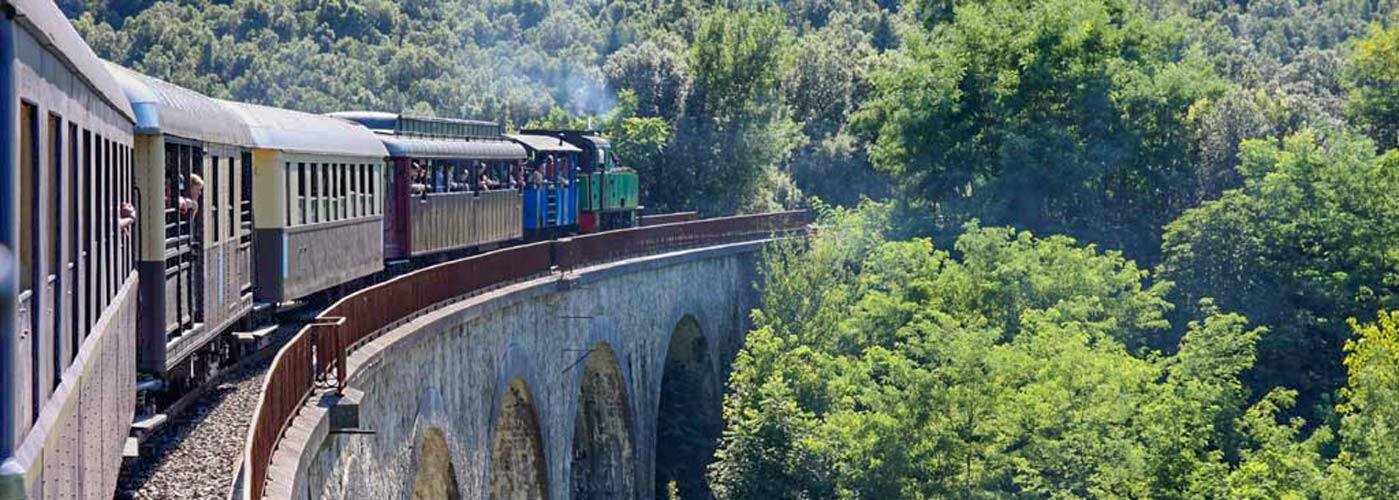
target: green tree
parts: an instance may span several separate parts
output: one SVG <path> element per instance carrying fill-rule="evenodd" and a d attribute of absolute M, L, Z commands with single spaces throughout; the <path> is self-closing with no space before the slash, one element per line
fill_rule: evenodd
<path fill-rule="evenodd" d="M 1062 236 L 1039 238 L 1011 229 L 968 226 L 952 251 L 939 250 L 928 240 L 884 241 L 895 213 L 887 206 L 869 205 L 858 211 L 835 210 L 822 219 L 820 234 L 776 249 L 767 257 L 762 308 L 736 363 L 725 402 L 726 431 L 710 477 L 719 498 L 1135 497 L 1192 498 L 1215 496 L 1230 471 L 1227 451 L 1240 434 L 1233 425 L 1245 413 L 1246 392 L 1238 377 L 1253 364 L 1253 346 L 1261 333 L 1241 316 L 1210 311 L 1188 327 L 1178 353 L 1167 358 L 1139 346 L 1165 330 L 1167 283 L 1146 284 L 1146 274 L 1116 252 L 1105 253 Z"/>
<path fill-rule="evenodd" d="M 954 222 L 974 216 L 995 224 L 1013 224 L 1041 232 L 1065 233 L 1129 251 L 1131 255 L 1149 260 L 1156 252 L 1155 230 L 1191 204 L 1194 192 L 1188 113 L 1194 103 L 1223 89 L 1204 59 L 1186 45 L 1184 35 L 1169 24 L 1153 22 L 1126 0 L 1056 0 L 1041 2 L 997 1 L 957 4 L 952 19 L 931 30 L 906 36 L 904 48 L 873 76 L 875 93 L 862 110 L 857 124 L 874 139 L 869 150 L 874 165 L 890 174 L 908 197 L 934 205 Z"/>
<path fill-rule="evenodd" d="M 1241 147 L 1243 187 L 1189 211 L 1166 227 L 1160 275 L 1176 283 L 1177 304 L 1191 305 L 1208 296 L 1223 310 L 1237 311 L 1270 330 L 1260 343 L 1258 364 L 1248 378 L 1257 395 L 1279 385 L 1299 390 L 1298 408 L 1307 414 L 1329 411 L 1332 394 L 1344 384 L 1342 349 L 1351 331 L 1346 325 L 1347 318 L 1370 319 L 1376 310 L 1393 307 L 1398 299 L 1399 259 L 1392 242 L 1399 241 L 1399 203 L 1392 194 L 1399 189 L 1399 155 L 1376 158 L 1373 143 L 1342 132 L 1324 137 L 1309 131 L 1287 138 L 1282 145 L 1268 141 L 1248 141 Z"/>
<path fill-rule="evenodd" d="M 1399 27 L 1384 28 L 1380 26 L 1373 26 L 1367 36 L 1357 41 L 1354 52 L 1349 59 L 1345 75 L 1346 84 L 1351 90 L 1347 108 L 1349 115 L 1375 139 L 1379 146 L 1386 149 L 1399 147 Z"/>
<path fill-rule="evenodd" d="M 1362 325 L 1352 321 L 1356 336 L 1346 344 L 1347 356 L 1345 362 L 1349 374 L 1347 387 L 1342 391 L 1343 404 L 1338 407 L 1343 416 L 1339 432 L 1341 451 L 1332 468 L 1327 493 L 1334 498 L 1354 497 L 1375 498 L 1390 496 L 1399 491 L 1399 463 L 1393 459 L 1399 455 L 1399 437 L 1395 422 L 1399 420 L 1399 312 L 1380 312 L 1375 323 Z"/>
<path fill-rule="evenodd" d="M 657 42 L 649 40 L 639 44 L 627 46 L 609 56 L 604 69 L 613 88 L 624 89 L 635 93 L 638 100 L 637 114 L 644 117 L 659 117 L 674 121 L 684 111 L 693 83 L 683 46 L 678 50 L 667 46 L 666 41 Z M 683 45 L 683 41 L 671 39 L 670 44 Z"/>
<path fill-rule="evenodd" d="M 779 11 L 744 8 L 733 10 L 718 8 L 705 15 L 689 51 L 690 66 L 694 79 L 694 87 L 687 101 L 686 112 L 675 124 L 675 141 L 670 145 L 666 168 L 669 174 L 652 192 L 653 200 L 663 208 L 694 207 L 707 214 L 730 213 L 751 200 L 760 190 L 760 182 L 771 169 L 785 160 L 800 139 L 797 128 L 780 104 L 779 78 L 789 60 L 784 49 L 789 44 L 790 36 Z"/>

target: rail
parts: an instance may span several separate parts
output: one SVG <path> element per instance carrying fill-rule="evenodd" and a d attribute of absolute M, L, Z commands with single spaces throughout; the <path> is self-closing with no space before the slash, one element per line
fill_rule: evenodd
<path fill-rule="evenodd" d="M 283 432 L 318 385 L 343 391 L 348 376 L 346 363 L 347 353 L 386 329 L 435 307 L 489 287 L 589 265 L 670 250 L 765 238 L 774 234 L 804 231 L 811 219 L 806 211 L 792 211 L 655 225 L 521 245 L 426 267 L 353 293 L 332 304 L 279 351 L 267 373 L 245 446 L 242 481 L 249 498 L 260 499 L 264 494 L 272 457 Z"/>

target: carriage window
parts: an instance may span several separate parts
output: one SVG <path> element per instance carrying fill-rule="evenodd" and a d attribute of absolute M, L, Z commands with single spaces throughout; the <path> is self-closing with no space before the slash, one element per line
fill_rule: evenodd
<path fill-rule="evenodd" d="M 45 183 L 43 187 L 45 212 L 41 227 L 45 234 L 44 246 L 42 250 L 44 256 L 47 293 L 53 293 L 50 306 L 53 310 L 46 310 L 44 314 L 54 320 L 51 331 L 54 338 L 50 339 L 52 363 L 51 367 L 52 375 L 49 389 L 56 388 L 60 381 L 64 364 L 63 360 L 62 337 L 58 315 L 61 311 L 61 288 L 67 284 L 61 281 L 63 274 L 60 268 L 61 225 L 59 216 L 63 162 L 62 138 L 63 134 L 62 118 L 54 114 L 49 114 L 46 141 L 48 163 L 45 169 Z"/>
<path fill-rule="evenodd" d="M 102 175 L 106 180 L 104 187 L 105 202 L 102 207 L 103 213 L 102 221 L 105 228 L 106 247 L 105 274 L 108 280 L 107 297 L 107 304 L 110 304 L 111 297 L 115 294 L 118 257 L 115 233 L 115 208 L 117 200 L 116 195 L 119 187 L 115 169 L 117 162 L 116 143 L 110 139 L 104 139 L 104 170 Z"/>
<path fill-rule="evenodd" d="M 109 139 L 103 138 L 101 142 L 101 171 L 98 177 L 104 180 L 100 190 L 103 201 L 99 206 L 99 220 L 103 230 L 103 259 L 101 268 L 105 282 L 103 302 L 103 309 L 105 309 L 113 293 L 115 271 L 114 266 L 116 259 L 114 253 L 112 214 L 113 195 L 115 190 L 112 183 L 114 179 L 113 170 L 113 142 Z"/>
<path fill-rule="evenodd" d="M 366 197 L 367 211 L 369 214 L 378 215 L 378 210 L 375 199 L 378 188 L 377 181 L 375 175 L 374 165 L 366 165 L 367 169 L 366 174 L 366 181 L 367 193 Z"/>
<path fill-rule="evenodd" d="M 338 179 L 339 175 L 339 165 L 334 163 L 324 165 L 326 170 L 327 204 L 327 220 L 334 221 L 340 219 L 339 206 L 339 199 L 340 195 Z"/>
<path fill-rule="evenodd" d="M 336 210 L 340 210 L 340 218 L 350 218 L 350 176 L 345 164 L 336 164 L 336 176 L 339 176 L 338 182 L 340 186 L 340 191 L 336 197 Z"/>
<path fill-rule="evenodd" d="M 297 216 L 296 220 L 301 222 L 302 206 L 305 193 L 304 186 L 301 181 L 300 168 L 294 171 L 290 162 L 285 162 L 285 168 L 286 172 L 285 179 L 285 201 L 286 207 L 285 224 L 289 227 L 293 225 L 293 205 L 296 209 Z M 293 184 L 296 184 L 296 190 L 292 188 Z"/>
<path fill-rule="evenodd" d="M 332 190 L 331 177 L 332 164 L 317 164 L 321 188 L 319 200 L 319 208 L 321 211 L 321 216 L 318 220 L 323 222 L 331 220 L 331 194 Z"/>
<path fill-rule="evenodd" d="M 320 222 L 327 223 L 336 219 L 336 181 L 336 165 L 332 164 L 315 164 L 319 167 L 320 181 Z"/>
<path fill-rule="evenodd" d="M 356 215 L 361 217 L 368 215 L 363 199 L 367 194 L 368 187 L 365 183 L 365 178 L 363 172 L 363 164 L 351 164 L 354 194 L 352 201 Z"/>
<path fill-rule="evenodd" d="M 252 171 L 253 167 L 252 162 L 252 155 L 248 152 L 243 152 L 240 157 L 241 159 L 241 166 L 240 175 L 242 180 L 241 183 L 240 212 L 242 217 L 241 222 L 241 228 L 245 234 L 250 234 L 253 222 L 252 211 L 252 198 L 253 180 Z M 290 190 L 287 190 L 286 197 L 290 197 Z M 288 212 L 288 225 L 290 221 Z"/>
<path fill-rule="evenodd" d="M 56 115 L 50 114 L 47 141 L 47 155 L 50 161 L 46 173 L 46 179 L 44 187 L 44 203 L 46 208 L 42 227 L 45 234 L 43 253 L 46 267 L 45 272 L 50 279 L 56 279 L 59 275 L 60 244 L 59 199 L 61 191 L 59 182 L 62 165 L 62 119 Z"/>
<path fill-rule="evenodd" d="M 323 163 L 317 163 L 320 182 L 320 204 L 321 216 L 319 220 L 322 222 L 329 222 L 334 220 L 334 203 L 333 164 Z"/>
<path fill-rule="evenodd" d="M 238 189 L 235 175 L 237 171 L 236 165 L 234 157 L 231 156 L 225 159 L 227 165 L 226 172 L 227 176 L 225 185 L 228 191 L 226 197 L 227 233 L 230 238 L 234 237 L 237 232 L 237 209 L 236 211 L 237 203 Z"/>
<path fill-rule="evenodd" d="M 100 316 L 101 312 L 105 307 L 107 281 L 106 276 L 109 266 L 107 262 L 105 210 L 108 201 L 106 197 L 109 178 L 104 174 L 106 157 L 105 140 L 100 134 L 94 134 L 94 179 L 96 183 L 94 191 L 94 233 L 95 247 L 94 264 L 90 271 L 89 276 L 96 281 L 94 293 L 94 315 Z"/>
<path fill-rule="evenodd" d="M 354 164 L 341 164 L 342 182 L 342 212 L 344 217 L 348 219 L 355 216 L 353 204 L 354 193 L 356 189 L 354 185 Z"/>
<path fill-rule="evenodd" d="M 130 241 L 134 229 L 129 232 L 122 232 L 120 227 L 121 215 L 120 206 L 130 201 L 131 188 L 129 184 L 132 178 L 130 168 L 131 159 L 130 155 L 131 151 L 126 145 L 118 145 L 120 168 L 119 178 L 120 188 L 117 194 L 120 202 L 115 208 L 116 214 L 118 240 L 120 244 L 120 265 L 121 273 L 119 278 L 123 278 L 129 274 L 131 266 Z"/>
<path fill-rule="evenodd" d="M 97 315 L 93 306 L 95 289 L 92 277 L 92 242 L 93 236 L 92 213 L 94 204 L 93 197 L 93 168 L 92 135 L 90 131 L 84 129 L 82 137 L 82 176 L 84 180 L 82 188 L 83 211 L 82 222 L 82 270 L 84 278 L 82 280 L 82 297 L 84 301 L 84 309 L 87 313 L 84 327 L 90 329 L 97 319 Z"/>
<path fill-rule="evenodd" d="M 316 208 L 317 204 L 318 180 L 316 173 L 315 164 L 307 164 L 305 172 L 306 177 L 305 181 L 307 188 L 306 204 L 304 210 L 306 211 L 305 220 L 306 223 L 315 223 L 318 213 Z"/>
<path fill-rule="evenodd" d="M 217 243 L 222 235 L 220 211 L 221 207 L 221 181 L 222 176 L 219 169 L 220 163 L 220 157 L 213 155 L 209 155 L 209 174 L 211 185 L 210 184 L 212 199 L 210 217 L 212 221 L 213 232 L 211 236 L 211 241 Z"/>
<path fill-rule="evenodd" d="M 346 207 L 343 203 L 347 195 L 345 180 L 344 164 L 337 163 L 333 165 L 333 184 L 335 191 L 334 203 L 335 209 L 335 220 L 341 220 L 347 217 Z"/>
<path fill-rule="evenodd" d="M 352 175 L 352 164 L 340 164 L 341 210 L 342 218 L 348 219 L 353 217 L 351 200 L 353 196 Z"/>
<path fill-rule="evenodd" d="M 358 168 L 358 164 L 345 164 L 345 172 L 347 189 L 346 193 L 347 211 L 347 217 L 354 218 L 360 216 L 358 201 L 359 187 Z"/>
<path fill-rule="evenodd" d="M 121 191 L 124 202 L 129 203 L 135 208 L 136 202 L 134 192 L 134 148 L 127 146 L 122 146 L 124 171 L 122 177 L 125 188 Z M 135 226 L 136 222 L 133 217 L 131 229 L 123 236 L 125 242 L 124 251 L 124 264 L 127 275 L 134 271 L 135 263 L 136 236 L 138 233 Z"/>
<path fill-rule="evenodd" d="M 306 169 L 304 163 L 298 163 L 297 172 L 297 190 L 298 224 L 303 224 L 307 223 L 308 206 L 308 179 Z"/>
<path fill-rule="evenodd" d="M 79 230 L 79 222 L 82 218 L 79 214 L 79 183 L 80 173 L 79 138 L 77 126 L 70 122 L 68 129 L 69 166 L 68 175 L 67 217 L 69 240 L 69 252 L 67 265 L 73 268 L 73 282 L 67 285 L 73 298 L 70 308 L 70 341 L 75 350 L 80 343 L 82 330 L 80 320 L 81 308 L 80 304 L 82 295 L 75 289 L 81 272 L 79 267 L 81 234 Z"/>
<path fill-rule="evenodd" d="M 320 221 L 321 178 L 318 166 L 316 163 L 309 164 L 308 172 L 310 176 L 310 198 L 311 214 L 309 218 L 310 222 L 315 223 Z"/>
<path fill-rule="evenodd" d="M 35 177 L 37 141 L 36 107 L 24 102 L 21 106 L 20 139 L 20 208 L 20 230 L 18 247 L 15 251 L 19 258 L 19 270 L 20 283 L 19 288 L 21 292 L 32 289 L 33 280 L 34 211 Z"/>

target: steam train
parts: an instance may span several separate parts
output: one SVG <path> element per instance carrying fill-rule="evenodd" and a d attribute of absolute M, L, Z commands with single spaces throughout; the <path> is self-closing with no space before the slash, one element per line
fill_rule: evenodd
<path fill-rule="evenodd" d="M 0 0 L 0 145 L 0 200 L 0 397 L 0 497 L 105 497 L 114 489 L 117 465 L 133 421 L 153 414 L 151 394 L 196 384 L 258 339 L 277 309 L 405 269 L 515 242 L 634 225 L 639 210 L 637 173 L 618 165 L 609 142 L 592 131 L 526 130 L 510 135 L 497 123 L 377 112 L 348 112 L 320 115 L 216 99 L 99 59 L 50 0 Z"/>

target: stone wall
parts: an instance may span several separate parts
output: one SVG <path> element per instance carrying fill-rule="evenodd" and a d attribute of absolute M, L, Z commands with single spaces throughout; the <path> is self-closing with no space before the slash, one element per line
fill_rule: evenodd
<path fill-rule="evenodd" d="M 549 498 L 650 498 L 653 488 L 656 424 L 662 378 L 672 335 L 681 323 L 698 323 L 715 377 L 722 378 L 748 327 L 748 313 L 756 304 L 755 265 L 762 243 L 746 243 L 636 259 L 506 287 L 441 309 L 394 329 L 351 355 L 350 387 L 363 393 L 359 414 L 361 433 L 329 433 L 325 411 L 307 411 L 292 427 L 273 461 L 271 494 L 303 498 L 412 499 L 421 467 L 451 471 L 462 498 L 538 498 L 544 490 Z M 423 445 L 429 436 L 445 437 L 450 463 L 442 466 L 436 444 Z M 575 443 L 585 443 L 591 449 L 575 449 Z M 574 474 L 574 463 L 587 473 Z"/>

